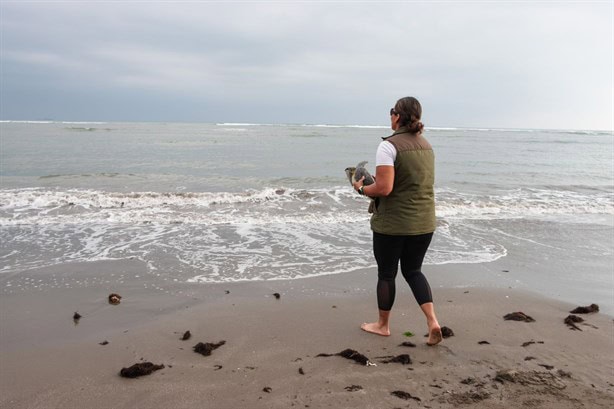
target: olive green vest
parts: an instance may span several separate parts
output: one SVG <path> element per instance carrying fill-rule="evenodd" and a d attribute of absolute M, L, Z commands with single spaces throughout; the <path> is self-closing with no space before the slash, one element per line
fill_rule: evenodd
<path fill-rule="evenodd" d="M 416 235 L 434 232 L 436 227 L 434 191 L 434 152 L 429 142 L 420 134 L 411 133 L 403 127 L 395 131 L 393 135 L 383 139 L 391 143 L 396 149 L 397 153 L 394 165 L 394 182 L 392 191 L 387 197 L 379 197 L 371 221 L 371 228 L 374 232 L 391 235 Z"/>

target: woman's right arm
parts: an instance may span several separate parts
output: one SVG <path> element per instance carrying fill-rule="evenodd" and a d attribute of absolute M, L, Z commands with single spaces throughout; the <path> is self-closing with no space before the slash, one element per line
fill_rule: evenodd
<path fill-rule="evenodd" d="M 363 187 L 363 191 L 364 195 L 371 197 L 383 197 L 388 196 L 391 192 L 393 188 L 394 178 L 395 173 L 394 170 L 394 166 L 385 165 L 381 165 L 376 167 L 375 183 Z"/>

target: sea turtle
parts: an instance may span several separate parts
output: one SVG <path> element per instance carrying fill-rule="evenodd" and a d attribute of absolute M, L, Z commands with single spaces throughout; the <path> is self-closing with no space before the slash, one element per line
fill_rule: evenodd
<path fill-rule="evenodd" d="M 345 169 L 345 173 L 349 180 L 352 184 L 359 180 L 364 176 L 365 178 L 363 182 L 365 186 L 367 186 L 374 183 L 374 179 L 365 167 L 365 164 L 369 162 L 366 161 L 362 161 L 355 167 L 349 167 Z"/>
<path fill-rule="evenodd" d="M 352 184 L 359 180 L 364 176 L 363 184 L 366 186 L 373 184 L 375 181 L 372 175 L 368 171 L 365 167 L 366 161 L 362 161 L 355 167 L 349 167 L 344 170 L 348 179 Z M 369 213 L 373 213 L 377 205 L 376 200 L 372 198 L 369 205 L 368 210 Z"/>

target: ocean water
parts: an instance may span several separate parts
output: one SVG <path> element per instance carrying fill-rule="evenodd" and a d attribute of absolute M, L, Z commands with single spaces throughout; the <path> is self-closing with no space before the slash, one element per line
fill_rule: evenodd
<path fill-rule="evenodd" d="M 4 286 L 26 288 L 29 284 L 18 280 L 20 272 L 63 263 L 136 258 L 147 263 L 152 279 L 194 283 L 289 279 L 347 272 L 373 266 L 367 199 L 353 192 L 343 169 L 367 159 L 367 168 L 373 172 L 377 143 L 391 132 L 387 127 L 304 125 L 212 124 L 186 123 L 27 122 L 5 121 L 0 123 L 0 184 L 0 274 L 12 277 Z M 436 152 L 436 190 L 438 229 L 425 264 L 488 263 L 507 257 L 511 245 L 518 251 L 552 254 L 568 265 L 586 268 L 578 285 L 573 268 L 536 278 L 537 282 L 590 286 L 597 298 L 611 302 L 614 236 L 613 141 L 612 132 L 585 131 L 431 128 L 425 131 Z M 517 278 L 530 286 L 532 270 Z"/>

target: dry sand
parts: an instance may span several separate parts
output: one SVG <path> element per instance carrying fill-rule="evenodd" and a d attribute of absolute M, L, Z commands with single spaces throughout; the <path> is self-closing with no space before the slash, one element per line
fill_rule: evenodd
<path fill-rule="evenodd" d="M 107 291 L 104 286 L 12 294 L 2 297 L 2 330 L 0 334 L 1 408 L 438 408 L 609 408 L 614 404 L 613 318 L 600 313 L 585 315 L 579 331 L 570 329 L 562 321 L 576 305 L 549 300 L 516 289 L 435 289 L 437 311 L 441 324 L 450 327 L 456 334 L 435 347 L 425 346 L 426 323 L 407 289 L 399 290 L 392 317 L 392 336 L 382 337 L 360 331 L 360 324 L 377 316 L 373 291 L 343 290 L 340 286 L 348 277 L 309 279 L 301 283 L 273 282 L 262 284 L 204 285 L 170 294 L 128 286 Z M 136 380 L 119 377 L 120 369 L 145 360 L 166 367 Z M 349 347 L 365 355 L 378 366 L 364 366 L 339 356 L 315 357 L 321 353 L 337 353 Z M 197 342 L 217 343 L 222 340 L 226 342 L 206 357 L 192 351 Z M 502 320 L 505 314 L 520 310 L 537 320 L 531 323 Z M 382 363 L 388 358 L 409 353 L 412 364 Z M 119 306 L 108 305 L 107 295 L 118 291 L 123 297 Z M 71 320 L 75 310 L 84 315 L 76 326 Z M 303 291 L 311 285 L 321 289 L 330 285 L 331 291 Z M 180 339 L 187 329 L 193 334 L 189 340 Z M 398 346 L 405 341 L 416 343 L 416 347 Z M 415 334 L 412 338 L 404 335 L 407 330 Z"/>

